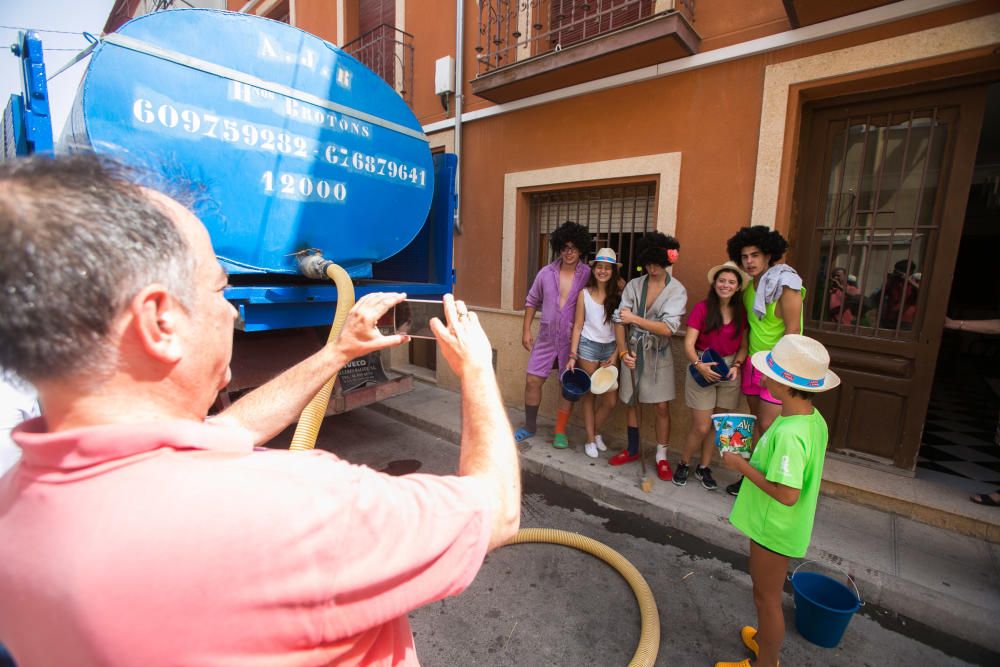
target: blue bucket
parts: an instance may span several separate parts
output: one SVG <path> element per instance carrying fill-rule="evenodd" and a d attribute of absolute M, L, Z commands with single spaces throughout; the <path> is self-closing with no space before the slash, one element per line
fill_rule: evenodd
<path fill-rule="evenodd" d="M 704 364 L 715 362 L 715 366 L 711 367 L 713 370 L 724 378 L 729 374 L 729 368 L 723 357 L 713 349 L 709 348 L 702 353 L 700 359 Z M 689 364 L 689 372 L 698 385 L 702 387 L 707 387 L 716 384 L 705 379 L 693 364 Z"/>
<path fill-rule="evenodd" d="M 839 581 L 821 573 L 811 572 L 799 572 L 799 567 L 813 561 L 807 561 L 797 566 L 790 578 L 794 592 L 796 628 L 803 637 L 812 643 L 824 648 L 835 648 L 840 642 L 852 617 L 863 604 L 856 585 L 851 577 L 845 574 L 855 590 L 852 590 Z"/>
<path fill-rule="evenodd" d="M 579 368 L 574 368 L 563 372 L 560 378 L 560 382 L 562 389 L 562 394 L 565 399 L 574 402 L 590 391 L 591 383 L 590 377 L 586 372 Z"/>

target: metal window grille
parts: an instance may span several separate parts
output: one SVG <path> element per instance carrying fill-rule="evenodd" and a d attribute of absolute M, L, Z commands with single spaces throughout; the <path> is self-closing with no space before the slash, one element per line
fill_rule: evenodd
<path fill-rule="evenodd" d="M 366 33 L 344 46 L 344 51 L 352 55 L 395 89 L 406 102 L 412 102 L 414 56 L 413 35 L 387 24 L 382 24 Z"/>
<path fill-rule="evenodd" d="M 933 252 L 933 243 L 940 225 L 936 211 L 950 124 L 937 107 L 861 118 L 846 118 L 831 125 L 831 157 L 825 210 L 818 220 L 819 263 L 810 316 L 818 328 L 868 337 L 912 338 L 919 327 L 918 318 L 923 267 Z"/>
<path fill-rule="evenodd" d="M 598 248 L 609 247 L 614 248 L 622 265 L 622 276 L 627 280 L 635 277 L 637 271 L 633 261 L 637 241 L 645 232 L 656 230 L 656 186 L 653 182 L 595 188 L 539 192 L 530 194 L 530 211 L 531 231 L 529 243 L 527 286 L 529 287 L 539 269 L 552 258 L 549 240 L 551 233 L 566 221 L 573 221 L 588 227 L 592 240 L 591 256 Z"/>

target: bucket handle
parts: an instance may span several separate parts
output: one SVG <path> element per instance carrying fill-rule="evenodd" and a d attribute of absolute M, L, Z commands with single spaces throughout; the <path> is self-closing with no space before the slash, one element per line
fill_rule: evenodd
<path fill-rule="evenodd" d="M 865 606 L 865 601 L 861 598 L 859 589 L 853 577 L 845 570 L 833 564 L 814 560 L 804 560 L 793 570 L 792 574 L 787 577 L 790 582 L 794 576 L 802 566 L 810 563 L 819 564 L 836 570 L 847 578 L 850 582 L 855 591 L 860 606 Z"/>

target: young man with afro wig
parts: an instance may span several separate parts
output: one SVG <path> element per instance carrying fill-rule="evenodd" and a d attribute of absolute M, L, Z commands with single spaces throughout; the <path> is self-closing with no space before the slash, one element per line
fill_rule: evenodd
<path fill-rule="evenodd" d="M 537 416 L 542 394 L 542 387 L 555 365 L 560 374 L 565 370 L 570 357 L 570 346 L 579 292 L 585 287 L 590 275 L 590 268 L 583 259 L 590 252 L 591 236 L 586 226 L 568 220 L 551 234 L 550 243 L 554 260 L 539 270 L 526 299 L 522 338 L 522 344 L 530 353 L 526 374 L 525 395 L 525 424 L 515 432 L 515 441 L 520 442 L 534 436 L 537 429 Z M 560 394 L 553 446 L 560 449 L 569 447 L 565 429 L 571 413 L 572 403 Z M 533 336 L 531 327 L 535 314 L 539 309 L 541 313 L 537 337 Z"/>
<path fill-rule="evenodd" d="M 685 287 L 666 270 L 678 260 L 680 244 L 674 237 L 652 232 L 643 236 L 637 248 L 636 264 L 643 267 L 644 274 L 630 281 L 623 291 L 620 308 L 616 315 L 616 336 L 621 362 L 619 381 L 619 397 L 627 406 L 627 448 L 609 459 L 609 465 L 620 465 L 637 460 L 642 454 L 639 428 L 640 404 L 653 404 L 655 409 L 656 463 L 657 476 L 664 481 L 671 481 L 672 473 L 667 458 L 670 430 L 669 405 L 676 395 L 670 338 L 680 326 L 686 309 L 687 295 Z"/>
<path fill-rule="evenodd" d="M 780 233 L 763 225 L 742 228 L 727 241 L 727 252 L 730 259 L 740 265 L 752 279 L 742 294 L 749 327 L 749 355 L 771 350 L 784 334 L 801 334 L 802 328 L 803 304 L 806 292 L 801 278 L 792 267 L 779 262 L 788 248 L 788 243 Z M 750 364 L 742 376 L 742 388 L 752 412 L 757 418 L 756 426 L 757 440 L 767 430 L 781 412 L 781 401 L 769 392 L 763 384 L 763 375 Z M 725 489 L 732 495 L 738 495 L 742 478 Z"/>

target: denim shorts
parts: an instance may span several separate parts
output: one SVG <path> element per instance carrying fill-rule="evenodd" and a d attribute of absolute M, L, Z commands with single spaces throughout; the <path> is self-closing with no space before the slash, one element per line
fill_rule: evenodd
<path fill-rule="evenodd" d="M 615 351 L 616 347 L 616 342 L 600 343 L 592 341 L 581 335 L 578 346 L 577 354 L 580 359 L 593 362 L 602 362 L 610 358 Z"/>

